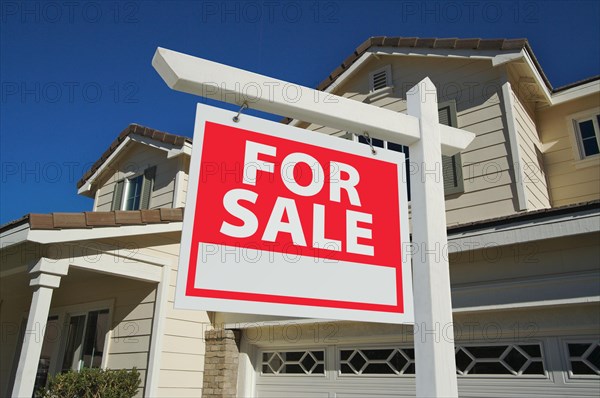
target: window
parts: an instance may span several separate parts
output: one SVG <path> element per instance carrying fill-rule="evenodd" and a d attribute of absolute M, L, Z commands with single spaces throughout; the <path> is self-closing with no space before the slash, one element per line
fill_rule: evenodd
<path fill-rule="evenodd" d="M 464 192 L 462 172 L 462 162 L 460 153 L 453 156 L 448 156 L 442 155 L 442 173 L 444 181 L 444 187 L 445 195 L 450 195 Z M 410 173 L 411 169 L 409 159 L 409 147 L 373 138 L 371 144 L 375 147 L 385 148 L 390 150 L 404 153 L 406 161 L 406 168 L 407 173 L 406 177 L 408 200 L 411 200 L 410 181 Z M 454 101 L 441 104 L 438 112 L 440 124 L 457 127 L 456 113 L 456 109 Z M 367 141 L 364 136 L 357 136 L 357 140 L 362 143 L 367 144 Z"/>
<path fill-rule="evenodd" d="M 573 121 L 577 140 L 580 157 L 581 159 L 600 154 L 600 149 L 599 143 L 600 139 L 600 115 L 596 114 L 589 117 L 581 118 Z"/>
<path fill-rule="evenodd" d="M 587 341 L 585 342 L 568 342 L 567 345 L 569 368 L 570 368 L 569 374 L 572 376 L 585 376 L 600 377 L 600 341 Z"/>
<path fill-rule="evenodd" d="M 92 368 L 101 368 L 106 339 L 110 326 L 108 309 L 98 310 L 61 315 L 53 315 L 48 318 L 39 359 L 34 387 L 34 391 L 46 385 L 50 375 L 71 370 L 78 371 L 85 367 Z M 19 337 L 20 344 L 15 356 L 15 363 L 11 379 L 13 383 L 20 356 L 20 349 L 23 343 L 27 321 L 23 320 Z M 66 317 L 66 323 L 62 322 Z"/>
<path fill-rule="evenodd" d="M 156 170 L 156 165 L 145 170 L 144 173 L 133 177 L 117 181 L 114 191 L 111 210 L 131 210 L 148 209 L 153 188 Z"/>
<path fill-rule="evenodd" d="M 361 349 L 342 349 L 339 354 L 340 362 L 340 375 L 415 375 L 415 362 L 414 349 L 410 348 L 363 348 Z"/>
<path fill-rule="evenodd" d="M 566 118 L 568 134 L 571 140 L 573 155 L 575 162 L 572 164 L 577 168 L 581 168 L 600 165 L 600 108 L 595 108 L 569 115 Z"/>
<path fill-rule="evenodd" d="M 531 375 L 546 376 L 541 350 L 541 344 L 535 344 L 506 344 L 484 345 L 456 345 L 455 352 L 457 374 L 461 376 L 474 375 L 503 375 L 522 376 Z"/>
<path fill-rule="evenodd" d="M 70 315 L 66 330 L 66 342 L 62 364 L 61 371 L 76 370 L 80 370 L 85 367 L 90 368 L 99 368 L 101 365 L 106 336 L 109 328 L 108 319 L 109 310 L 105 310 L 93 311 L 78 315 Z"/>
<path fill-rule="evenodd" d="M 262 374 L 277 375 L 324 375 L 325 371 L 324 364 L 324 358 L 325 354 L 323 350 L 302 350 L 300 351 L 270 351 L 262 353 Z"/>
<path fill-rule="evenodd" d="M 370 92 L 374 92 L 388 87 L 392 87 L 391 66 L 387 65 L 382 68 L 376 70 L 370 74 Z"/>
<path fill-rule="evenodd" d="M 541 343 L 527 343 L 523 344 L 462 345 L 455 345 L 455 353 L 457 372 L 457 376 L 485 375 L 512 376 L 546 376 L 542 355 Z M 415 353 L 413 348 L 395 347 L 359 347 L 361 348 L 339 349 L 340 374 L 349 376 L 370 375 L 411 376 L 415 374 Z"/>

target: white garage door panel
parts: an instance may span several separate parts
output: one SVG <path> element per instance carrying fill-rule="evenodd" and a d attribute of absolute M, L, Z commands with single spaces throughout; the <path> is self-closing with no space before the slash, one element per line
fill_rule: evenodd
<path fill-rule="evenodd" d="M 543 337 L 518 341 L 511 340 L 487 342 L 456 342 L 459 397 L 509 398 L 526 397 L 550 398 L 567 397 L 598 397 L 600 390 L 600 342 L 597 335 Z M 278 398 L 289 397 L 309 398 L 313 397 L 342 398 L 374 397 L 378 398 L 415 397 L 414 350 L 405 343 L 353 344 L 343 344 L 312 347 L 289 346 L 257 349 L 256 395 L 260 397 Z"/>
<path fill-rule="evenodd" d="M 257 397 L 262 398 L 280 398 L 284 397 L 289 398 L 329 398 L 329 392 L 308 392 L 304 391 L 300 392 L 299 391 L 291 392 L 290 393 L 289 388 L 286 389 L 277 390 L 262 390 L 258 392 Z"/>

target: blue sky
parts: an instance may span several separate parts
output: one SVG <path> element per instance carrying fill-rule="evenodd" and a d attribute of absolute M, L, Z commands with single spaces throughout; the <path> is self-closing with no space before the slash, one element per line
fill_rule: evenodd
<path fill-rule="evenodd" d="M 357 46 L 370 36 L 528 38 L 537 57 L 554 88 L 600 73 L 600 3 L 596 1 L 482 1 L 452 2 L 420 1 L 105 1 L 2 1 L 0 5 L 0 110 L 0 225 L 29 213 L 91 210 L 92 200 L 76 195 L 76 182 L 127 124 L 136 123 L 181 135 L 192 136 L 196 97 L 170 90 L 150 65 L 157 45 L 311 87 L 315 86 L 343 61 Z"/>

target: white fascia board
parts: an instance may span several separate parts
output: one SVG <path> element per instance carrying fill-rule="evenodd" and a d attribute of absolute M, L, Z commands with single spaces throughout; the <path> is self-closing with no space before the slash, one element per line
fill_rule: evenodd
<path fill-rule="evenodd" d="M 82 187 L 78 189 L 78 194 L 86 194 L 91 190 L 93 182 L 104 172 L 109 165 L 123 150 L 126 147 L 127 143 L 131 141 L 147 145 L 153 148 L 165 151 L 168 158 L 176 156 L 185 151 L 182 147 L 160 142 L 147 137 L 136 134 L 129 134 L 123 141 L 103 163 L 93 175 L 88 178 Z M 189 152 L 191 156 L 191 148 Z"/>
<path fill-rule="evenodd" d="M 368 132 L 372 137 L 395 142 L 404 145 L 411 145 L 420 139 L 419 121 L 415 117 L 295 84 L 162 48 L 157 48 L 151 64 L 171 89 L 242 106 L 244 102 L 253 109 L 285 116 L 346 131 L 357 132 Z M 465 137 L 458 139 L 449 139 L 447 135 L 442 135 L 442 152 L 448 156 L 461 151 L 466 147 L 455 147 L 456 142 L 471 142 L 475 134 L 462 130 L 451 131 Z"/>
<path fill-rule="evenodd" d="M 491 61 L 493 66 L 499 65 L 519 59 L 523 57 L 521 50 L 507 51 L 500 52 L 494 50 L 442 49 L 420 48 L 378 47 L 370 51 L 377 55 L 390 55 L 420 57 L 424 56 L 428 57 L 449 58 L 462 58 L 483 60 L 487 60 Z"/>
<path fill-rule="evenodd" d="M 85 240 L 109 238 L 115 238 L 129 236 L 155 234 L 173 232 L 181 232 L 182 228 L 182 222 L 171 222 L 163 224 L 152 224 L 114 227 L 99 227 L 87 229 L 40 230 L 30 230 L 26 240 L 43 244 L 65 242 L 81 241 Z"/>
<path fill-rule="evenodd" d="M 3 249 L 26 241 L 29 231 L 29 223 L 24 223 L 26 224 L 19 225 L 0 233 L 0 249 Z"/>
<path fill-rule="evenodd" d="M 530 69 L 537 84 L 540 88 L 546 101 L 551 104 L 552 102 L 551 94 L 540 72 L 533 62 L 532 58 L 527 51 L 524 49 L 520 51 L 522 52 L 522 57 Z"/>
<path fill-rule="evenodd" d="M 175 148 L 168 151 L 167 158 L 170 159 L 178 156 L 183 155 L 191 156 L 192 150 L 192 144 L 186 141 L 184 145 L 181 147 L 175 147 Z"/>
<path fill-rule="evenodd" d="M 583 84 L 552 94 L 552 105 L 556 105 L 564 103 L 569 101 L 578 99 L 588 95 L 600 94 L 600 80 L 593 81 Z"/>
<path fill-rule="evenodd" d="M 331 84 L 323 91 L 326 93 L 333 93 L 339 86 L 343 84 L 359 70 L 373 54 L 372 51 L 368 51 L 363 54 L 345 71 L 341 75 L 337 77 L 335 81 Z M 299 125 L 302 121 L 297 119 L 293 119 L 289 124 L 293 126 Z"/>
<path fill-rule="evenodd" d="M 175 150 L 180 150 L 182 147 L 171 144 L 158 141 L 153 139 L 149 137 L 143 136 L 136 134 L 130 134 L 128 137 L 133 141 L 141 143 L 149 146 L 156 149 L 162 150 L 168 153 Z"/>
<path fill-rule="evenodd" d="M 596 210 L 591 210 L 582 214 L 575 216 L 571 214 L 560 215 L 543 220 L 533 220 L 520 222 L 516 219 L 513 225 L 504 226 L 500 230 L 496 225 L 472 231 L 458 233 L 448 232 L 448 253 L 456 253 L 485 248 L 530 242 L 596 232 L 600 232 L 600 213 Z"/>
<path fill-rule="evenodd" d="M 112 162 L 112 161 L 123 149 L 131 139 L 129 135 L 121 143 L 102 164 L 85 182 L 78 190 L 78 194 L 83 195 L 88 194 L 91 189 L 93 183 L 98 177 L 106 168 L 108 164 Z"/>

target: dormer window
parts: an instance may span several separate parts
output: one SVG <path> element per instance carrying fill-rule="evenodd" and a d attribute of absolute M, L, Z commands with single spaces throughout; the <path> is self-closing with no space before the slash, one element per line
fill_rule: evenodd
<path fill-rule="evenodd" d="M 128 178 L 117 181 L 113 193 L 113 198 L 111 210 L 131 210 L 148 209 L 150 204 L 156 170 L 156 165 L 145 170 L 144 173 Z"/>
<path fill-rule="evenodd" d="M 135 177 L 125 180 L 125 185 L 123 197 L 123 201 L 122 210 L 136 210 L 140 208 L 141 198 L 142 194 L 143 178 L 143 174 Z"/>
<path fill-rule="evenodd" d="M 374 71 L 370 74 L 370 92 L 374 92 L 385 88 L 392 87 L 391 65 L 387 65 Z"/>

